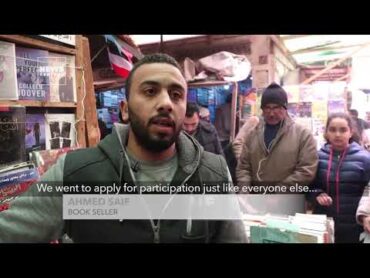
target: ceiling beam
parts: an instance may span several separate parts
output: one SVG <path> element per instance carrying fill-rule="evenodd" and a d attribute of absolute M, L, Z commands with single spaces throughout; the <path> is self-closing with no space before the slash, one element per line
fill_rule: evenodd
<path fill-rule="evenodd" d="M 296 61 L 289 51 L 280 38 L 276 35 L 270 35 L 270 37 L 272 40 L 276 45 L 282 52 L 293 65 L 295 69 L 297 67 L 297 63 Z"/>

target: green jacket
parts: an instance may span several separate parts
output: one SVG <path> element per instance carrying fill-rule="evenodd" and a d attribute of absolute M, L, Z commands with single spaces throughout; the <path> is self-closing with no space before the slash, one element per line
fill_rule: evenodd
<path fill-rule="evenodd" d="M 160 229 L 156 232 L 152 225 L 152 220 L 63 220 L 62 214 L 63 210 L 62 196 L 48 195 L 39 193 L 37 188 L 34 184 L 26 193 L 15 200 L 9 210 L 0 213 L 0 242 L 48 242 L 57 238 L 65 233 L 75 242 L 87 242 L 148 243 L 159 242 L 163 243 L 210 242 L 247 242 L 246 235 L 242 221 L 238 220 L 227 221 L 187 220 L 160 220 Z M 56 182 L 67 184 L 75 182 L 135 182 L 124 147 L 127 140 L 128 127 L 123 125 L 116 125 L 113 133 L 102 140 L 97 147 L 79 150 L 68 154 L 60 158 L 57 163 L 44 174 L 41 181 Z M 211 181 L 230 182 L 229 172 L 224 158 L 204 151 L 197 141 L 182 132 L 176 142 L 179 165 L 173 181 L 177 183 Z"/>

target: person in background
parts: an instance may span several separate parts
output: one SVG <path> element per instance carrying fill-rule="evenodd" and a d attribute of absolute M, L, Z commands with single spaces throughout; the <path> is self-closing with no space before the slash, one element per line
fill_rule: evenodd
<path fill-rule="evenodd" d="M 210 123 L 210 112 L 208 108 L 201 106 L 199 109 L 199 113 L 200 119 Z"/>
<path fill-rule="evenodd" d="M 74 102 L 74 95 L 73 84 L 74 80 L 72 74 L 72 70 L 68 64 L 65 67 L 65 76 L 61 77 L 59 81 L 59 97 L 61 102 Z"/>
<path fill-rule="evenodd" d="M 357 129 L 356 135 L 358 138 L 356 141 L 362 146 L 366 149 L 370 150 L 369 146 L 370 144 L 370 139 L 367 131 L 370 127 L 369 123 L 362 119 L 358 117 L 358 111 L 355 109 L 350 109 L 349 112 L 354 122 L 354 129 Z"/>
<path fill-rule="evenodd" d="M 276 83 L 272 83 L 264 90 L 261 100 L 262 117 L 258 120 L 253 118 L 255 127 L 247 132 L 242 137 L 243 145 L 236 170 L 236 174 L 238 185 L 241 189 L 251 189 L 247 192 L 243 191 L 240 193 L 254 193 L 261 194 L 262 189 L 270 188 L 270 194 L 260 195 L 264 198 L 264 202 L 260 204 L 256 202 L 258 212 L 263 213 L 290 214 L 298 212 L 304 212 L 305 206 L 305 197 L 304 193 L 287 191 L 293 186 L 302 189 L 309 186 L 315 177 L 318 161 L 316 142 L 310 130 L 302 125 L 297 124 L 291 119 L 287 113 L 288 98 L 284 89 Z M 279 194 L 282 188 L 288 188 L 283 194 Z M 247 203 L 242 205 L 247 209 Z M 249 196 L 240 196 L 245 199 Z M 286 193 L 292 193 L 289 197 Z"/>
<path fill-rule="evenodd" d="M 217 108 L 216 111 L 215 125 L 216 129 L 218 132 L 220 141 L 222 148 L 223 149 L 227 147 L 230 142 L 231 128 L 231 110 L 232 94 L 229 94 L 226 99 L 226 103 L 225 103 Z"/>
<path fill-rule="evenodd" d="M 333 217 L 335 224 L 335 243 L 354 243 L 359 242 L 359 236 L 362 231 L 362 227 L 356 223 L 356 211 L 358 207 L 360 199 L 364 192 L 365 187 L 368 183 L 370 179 L 370 154 L 361 147 L 358 143 L 353 140 L 355 130 L 353 121 L 349 115 L 345 113 L 334 113 L 328 116 L 325 132 L 325 138 L 327 142 L 319 151 L 319 164 L 316 178 L 312 184 L 310 193 L 308 193 L 308 198 L 313 204 L 314 208 L 313 213 L 318 214 L 325 214 L 329 217 Z"/>
<path fill-rule="evenodd" d="M 222 150 L 217 132 L 214 126 L 210 123 L 201 119 L 200 117 L 199 108 L 196 103 L 187 103 L 186 114 L 183 125 L 183 130 L 187 132 L 188 134 L 192 136 L 203 146 L 204 150 L 210 152 L 223 155 L 223 151 Z"/>
<path fill-rule="evenodd" d="M 364 242 L 369 243 L 370 243 L 370 181 L 369 183 L 365 189 L 362 197 L 359 203 L 359 205 L 357 209 L 356 216 L 357 223 L 358 223 L 363 226 L 364 230 Z"/>
<path fill-rule="evenodd" d="M 370 125 L 364 120 L 358 117 L 358 111 L 356 109 L 353 109 L 349 110 L 351 116 L 355 123 L 355 125 L 359 134 L 362 135 L 363 131 L 363 130 L 368 129 L 370 128 Z"/>

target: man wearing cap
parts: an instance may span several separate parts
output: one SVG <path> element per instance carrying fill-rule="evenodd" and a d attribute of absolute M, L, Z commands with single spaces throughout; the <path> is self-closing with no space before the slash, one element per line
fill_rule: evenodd
<path fill-rule="evenodd" d="M 263 194 L 263 191 L 256 192 L 251 189 L 256 189 L 262 186 L 269 186 L 270 192 L 264 192 L 268 194 L 275 193 L 304 193 L 302 192 L 292 192 L 292 189 L 302 190 L 311 183 L 315 176 L 318 163 L 315 138 L 312 135 L 310 130 L 294 122 L 287 113 L 287 94 L 282 87 L 275 83 L 271 83 L 263 92 L 261 101 L 262 117 L 255 129 L 248 133 L 245 138 L 242 151 L 236 171 L 237 180 L 242 193 L 254 193 Z M 286 192 L 282 186 L 285 186 Z"/>

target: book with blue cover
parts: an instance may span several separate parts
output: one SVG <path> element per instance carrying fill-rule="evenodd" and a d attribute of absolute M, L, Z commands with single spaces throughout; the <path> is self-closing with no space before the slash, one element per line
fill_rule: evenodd
<path fill-rule="evenodd" d="M 31 185 L 36 182 L 39 178 L 39 174 L 37 169 L 33 163 L 29 162 L 25 162 L 21 163 L 17 163 L 9 165 L 6 167 L 0 168 L 0 211 L 4 210 L 9 208 L 9 203 L 22 193 L 28 190 Z"/>
<path fill-rule="evenodd" d="M 16 64 L 17 72 L 18 92 L 20 100 L 26 100 L 49 101 L 49 83 L 48 60 L 48 51 L 36 49 L 21 47 L 16 47 Z"/>

